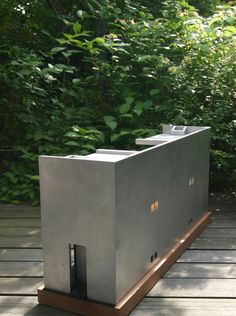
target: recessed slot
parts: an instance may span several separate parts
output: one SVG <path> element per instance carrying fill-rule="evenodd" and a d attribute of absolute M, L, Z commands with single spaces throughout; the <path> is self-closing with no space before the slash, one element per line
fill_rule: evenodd
<path fill-rule="evenodd" d="M 158 252 L 156 251 L 154 255 L 155 260 L 158 256 Z"/>
<path fill-rule="evenodd" d="M 86 260 L 86 248 L 85 246 L 77 245 L 71 245 L 70 243 L 69 248 L 70 269 L 71 293 L 74 295 L 82 298 L 86 298 L 87 296 L 87 281 Z"/>
<path fill-rule="evenodd" d="M 150 262 L 153 262 L 154 258 L 153 254 L 150 259 Z"/>
<path fill-rule="evenodd" d="M 189 186 L 190 186 L 194 185 L 195 181 L 195 179 L 196 178 L 193 177 L 189 178 Z"/>
<path fill-rule="evenodd" d="M 190 218 L 188 221 L 188 225 L 189 225 L 193 222 L 193 218 Z"/>
<path fill-rule="evenodd" d="M 70 268 L 70 279 L 71 289 L 75 287 L 76 283 L 76 275 L 75 268 L 76 270 L 75 263 L 75 249 L 74 245 L 69 244 L 69 252 Z"/>
<path fill-rule="evenodd" d="M 170 132 L 171 134 L 176 135 L 185 135 L 187 132 L 187 126 L 173 126 Z"/>
<path fill-rule="evenodd" d="M 184 126 L 174 126 L 172 130 L 177 131 L 175 130 L 181 131 L 186 129 L 186 127 Z"/>

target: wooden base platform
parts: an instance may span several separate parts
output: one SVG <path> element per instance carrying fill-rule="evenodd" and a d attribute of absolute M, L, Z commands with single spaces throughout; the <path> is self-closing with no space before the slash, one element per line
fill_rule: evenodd
<path fill-rule="evenodd" d="M 191 243 L 203 230 L 210 220 L 211 212 L 205 212 L 203 216 L 191 225 L 188 230 L 183 233 L 179 238 L 178 242 L 170 249 L 167 252 L 156 264 L 133 288 L 116 306 L 112 306 L 87 300 L 80 299 L 46 289 L 42 288 L 38 288 L 38 297 L 39 303 L 87 316 L 127 316 L 142 299 L 180 256 Z"/>

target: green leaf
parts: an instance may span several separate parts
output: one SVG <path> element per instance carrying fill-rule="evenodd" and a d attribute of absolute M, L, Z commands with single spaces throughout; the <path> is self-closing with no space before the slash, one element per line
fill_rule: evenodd
<path fill-rule="evenodd" d="M 116 122 L 114 117 L 112 116 L 104 116 L 103 118 L 105 123 L 106 123 L 107 126 L 113 130 L 117 127 L 117 122 Z"/>
<path fill-rule="evenodd" d="M 113 142 L 120 138 L 120 134 L 116 133 L 118 134 L 112 134 L 110 138 L 112 142 Z"/>
<path fill-rule="evenodd" d="M 113 131 L 117 126 L 117 122 L 115 121 L 109 121 L 111 122 L 106 122 L 106 123 Z"/>
<path fill-rule="evenodd" d="M 120 118 L 133 118 L 133 115 L 130 113 L 126 114 L 122 114 L 121 113 Z"/>
<path fill-rule="evenodd" d="M 122 131 L 119 133 L 112 134 L 110 138 L 112 142 L 114 142 L 118 140 L 123 136 L 128 135 L 131 133 L 126 131 Z"/>
<path fill-rule="evenodd" d="M 65 145 L 74 146 L 78 146 L 79 144 L 77 142 L 73 141 L 69 141 L 65 142 Z"/>
<path fill-rule="evenodd" d="M 156 95 L 160 93 L 160 89 L 153 89 L 149 91 L 149 95 L 151 96 Z"/>
<path fill-rule="evenodd" d="M 142 101 L 136 101 L 135 104 L 134 108 L 134 112 L 139 116 L 143 113 L 144 106 L 144 102 Z"/>
<path fill-rule="evenodd" d="M 134 101 L 134 98 L 132 97 L 126 97 L 125 100 L 126 102 L 120 106 L 119 111 L 121 114 L 125 114 L 126 113 L 130 110 L 131 106 L 131 105 Z"/>
<path fill-rule="evenodd" d="M 130 110 L 131 104 L 129 103 L 124 103 L 124 104 L 120 106 L 119 111 L 121 114 L 125 114 L 126 113 Z"/>
<path fill-rule="evenodd" d="M 93 145 L 89 144 L 85 144 L 84 146 L 83 144 L 83 148 L 94 151 L 96 150 L 96 147 Z"/>
<path fill-rule="evenodd" d="M 131 104 L 134 102 L 134 98 L 132 97 L 127 97 L 125 98 L 126 102 L 126 103 Z"/>
<path fill-rule="evenodd" d="M 139 110 L 143 109 L 144 105 L 144 102 L 142 101 L 136 101 L 135 104 L 134 110 L 135 108 L 135 110 Z"/>
<path fill-rule="evenodd" d="M 81 30 L 81 24 L 79 22 L 75 22 L 73 25 L 73 30 L 77 35 Z"/>
<path fill-rule="evenodd" d="M 105 122 L 112 121 L 113 121 L 115 120 L 114 116 L 104 116 L 103 118 Z"/>
<path fill-rule="evenodd" d="M 39 181 L 39 175 L 32 175 L 34 176 L 29 176 L 29 179 L 36 181 Z"/>
<path fill-rule="evenodd" d="M 98 43 L 99 44 L 104 44 L 105 43 L 105 39 L 101 37 L 96 37 L 98 38 L 95 38 L 94 42 Z"/>
<path fill-rule="evenodd" d="M 139 109 L 140 110 L 136 109 L 134 111 L 139 117 L 143 112 L 143 110 Z"/>
<path fill-rule="evenodd" d="M 68 132 L 63 136 L 75 138 L 79 137 L 79 135 L 77 133 L 73 132 Z"/>
<path fill-rule="evenodd" d="M 64 50 L 66 48 L 64 47 L 56 47 L 52 49 L 51 52 L 52 53 L 54 54 Z"/>
<path fill-rule="evenodd" d="M 77 84 L 81 82 L 81 79 L 76 78 L 72 80 L 73 84 Z"/>
<path fill-rule="evenodd" d="M 64 38 L 60 38 L 55 40 L 60 44 L 64 44 L 67 43 L 67 40 L 63 39 Z"/>
<path fill-rule="evenodd" d="M 89 151 L 85 149 L 83 149 L 80 151 L 80 155 L 85 155 L 89 154 Z"/>
<path fill-rule="evenodd" d="M 235 22 L 235 18 L 230 16 L 228 16 L 225 20 L 226 23 L 230 25 L 233 25 Z"/>
<path fill-rule="evenodd" d="M 15 185 L 18 181 L 18 178 L 16 176 L 13 172 L 8 171 L 7 173 L 6 171 L 3 175 L 10 179 Z"/>
<path fill-rule="evenodd" d="M 148 100 L 144 102 L 143 103 L 143 107 L 144 109 L 148 109 L 152 106 L 153 102 L 152 100 Z"/>

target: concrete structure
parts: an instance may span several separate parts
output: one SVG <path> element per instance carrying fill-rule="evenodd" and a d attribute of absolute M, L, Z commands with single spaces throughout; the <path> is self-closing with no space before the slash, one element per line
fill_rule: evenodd
<path fill-rule="evenodd" d="M 115 305 L 155 263 L 178 238 L 183 231 L 207 210 L 208 186 L 210 127 L 186 127 L 165 125 L 162 134 L 144 139 L 137 139 L 136 144 L 151 145 L 153 147 L 139 151 L 98 150 L 93 154 L 85 156 L 50 157 L 43 156 L 39 157 L 42 224 L 42 232 L 44 255 L 45 288 L 65 293 L 86 297 L 92 300 Z"/>

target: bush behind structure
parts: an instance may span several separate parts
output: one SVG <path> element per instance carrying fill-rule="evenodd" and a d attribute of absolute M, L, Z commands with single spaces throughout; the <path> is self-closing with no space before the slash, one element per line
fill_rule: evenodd
<path fill-rule="evenodd" d="M 213 15 L 202 17 L 195 8 L 184 1 L 162 1 L 151 6 L 149 1 L 68 1 L 43 1 L 22 1 L 10 7 L 6 0 L 0 4 L 2 14 L 0 55 L 2 62 L 0 66 L 1 124 L 0 155 L 1 161 L 0 200 L 4 202 L 29 202 L 37 205 L 39 198 L 37 157 L 41 154 L 57 155 L 76 154 L 87 154 L 99 147 L 120 148 L 133 148 L 135 137 L 152 135 L 160 131 L 161 124 L 166 123 L 190 125 L 203 125 L 212 127 L 212 140 L 210 186 L 212 190 L 232 190 L 235 182 L 235 128 L 233 122 L 236 115 L 235 68 L 236 34 L 235 19 L 236 7 L 234 3 L 218 6 Z"/>

